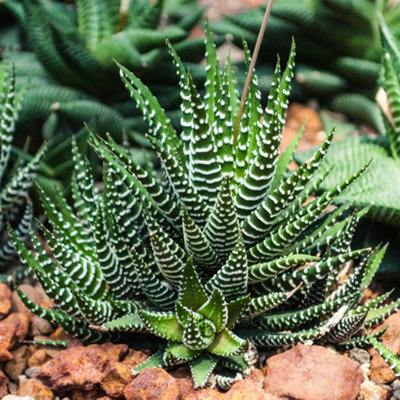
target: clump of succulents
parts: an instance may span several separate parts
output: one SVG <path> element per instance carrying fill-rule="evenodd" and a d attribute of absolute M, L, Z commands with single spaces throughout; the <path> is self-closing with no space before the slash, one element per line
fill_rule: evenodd
<path fill-rule="evenodd" d="M 325 164 L 322 169 L 329 168 L 333 165 L 340 164 L 340 168 L 336 168 L 321 185 L 322 189 L 329 190 L 345 176 L 357 170 L 368 160 L 372 160 L 372 166 L 361 179 L 338 198 L 342 202 L 353 202 L 359 207 L 364 207 L 372 203 L 368 214 L 373 219 L 396 226 L 400 225 L 400 206 L 398 200 L 400 184 L 400 136 L 399 132 L 400 126 L 398 103 L 400 98 L 400 56 L 398 52 L 396 38 L 382 18 L 380 26 L 381 28 L 382 46 L 385 52 L 382 58 L 380 88 L 377 98 L 384 98 L 378 101 L 383 108 L 382 117 L 385 128 L 377 138 L 372 138 L 365 135 L 361 135 L 355 138 L 349 138 L 334 144 L 330 153 L 325 160 Z M 302 162 L 304 157 L 300 155 L 298 159 Z"/>
<path fill-rule="evenodd" d="M 43 156 L 44 148 L 37 153 L 28 163 L 24 157 L 14 158 L 12 154 L 12 144 L 14 128 L 23 94 L 23 91 L 16 92 L 15 87 L 15 74 L 14 69 L 9 60 L 5 59 L 0 65 L 0 266 L 3 270 L 10 266 L 10 262 L 16 257 L 16 250 L 11 240 L 7 237 L 6 230 L 8 224 L 14 227 L 16 236 L 20 241 L 25 241 L 28 235 L 29 229 L 33 216 L 32 204 L 28 198 L 28 194 L 32 186 L 32 181 L 38 168 L 40 160 Z"/>
<path fill-rule="evenodd" d="M 213 375 L 218 386 L 225 389 L 249 371 L 257 358 L 255 347 L 277 347 L 310 341 L 315 341 L 350 346 L 365 343 L 365 338 L 350 339 L 363 327 L 376 324 L 399 307 L 399 301 L 380 309 L 388 293 L 363 305 L 357 305 L 364 289 L 368 286 L 386 248 L 352 250 L 348 248 L 361 213 L 344 206 L 326 213 L 327 206 L 362 174 L 366 166 L 321 197 L 311 198 L 318 186 L 311 179 L 325 155 L 332 139 L 332 132 L 310 160 L 293 172 L 288 167 L 296 146 L 296 141 L 279 158 L 279 148 L 294 66 L 294 43 L 282 78 L 278 61 L 264 116 L 255 74 L 252 78 L 235 146 L 233 132 L 239 103 L 234 74 L 229 57 L 224 69 L 220 68 L 212 38 L 208 29 L 206 35 L 207 60 L 205 94 L 202 98 L 174 49 L 168 45 L 179 75 L 182 102 L 181 135 L 177 134 L 157 100 L 138 77 L 119 64 L 121 76 L 149 126 L 148 138 L 161 162 L 161 173 L 154 172 L 150 166 L 142 167 L 110 138 L 106 140 L 91 135 L 90 143 L 104 163 L 104 186 L 101 194 L 95 185 L 88 161 L 73 145 L 75 172 L 71 183 L 74 205 L 70 207 L 61 194 L 53 202 L 39 186 L 39 193 L 54 232 L 41 228 L 55 259 L 49 258 L 36 237 L 32 235 L 34 252 L 30 251 L 11 233 L 20 255 L 55 304 L 55 309 L 47 310 L 36 305 L 20 292 L 23 302 L 34 312 L 86 342 L 106 340 L 122 340 L 125 334 L 150 332 L 163 340 L 163 347 L 134 371 L 156 365 L 168 368 L 189 362 L 195 387 L 205 387 Z M 338 274 L 344 263 L 354 261 L 354 272 L 348 280 L 338 286 Z M 250 56 L 245 44 L 248 65 Z"/>
<path fill-rule="evenodd" d="M 166 33 L 185 61 L 194 69 L 204 54 L 204 45 L 201 39 L 187 37 L 202 16 L 203 10 L 192 0 L 183 2 L 179 0 L 168 1 L 130 0 L 115 0 L 104 2 L 85 0 L 73 2 L 27 0 L 29 1 L 9 0 L 0 6 L 14 16 L 15 24 L 25 33 L 19 47 L 10 54 L 16 65 L 17 75 L 17 85 L 23 85 L 28 79 L 31 89 L 24 98 L 22 110 L 18 124 L 19 129 L 40 129 L 44 138 L 60 135 L 67 136 L 81 127 L 84 122 L 89 123 L 99 133 L 109 132 L 120 141 L 123 133 L 142 131 L 146 129 L 137 110 L 123 89 L 114 60 L 124 63 L 151 84 L 164 106 L 175 116 L 179 101 L 179 92 L 176 88 L 177 81 L 173 66 L 164 45 Z M 203 83 L 204 73 L 196 78 Z"/>
<path fill-rule="evenodd" d="M 157 95 L 172 121 L 179 120 L 179 87 L 174 68 L 164 44 L 166 32 L 187 65 L 197 70 L 196 81 L 204 83 L 204 70 L 195 64 L 204 57 L 204 44 L 201 38 L 187 38 L 192 29 L 199 21 L 204 10 L 193 0 L 168 0 L 164 1 L 134 0 L 115 0 L 104 2 L 85 0 L 72 2 L 27 0 L 8 0 L 0 4 L 0 17 L 8 21 L 0 26 L 4 40 L 0 40 L 0 59 L 3 49 L 13 47 L 10 57 L 15 64 L 18 90 L 28 82 L 30 89 L 24 97 L 16 128 L 17 137 L 24 137 L 29 130 L 36 146 L 43 139 L 47 140 L 55 138 L 52 148 L 43 161 L 40 179 L 50 185 L 61 184 L 68 187 L 65 177 L 70 175 L 72 162 L 70 158 L 71 136 L 82 128 L 84 122 L 100 135 L 108 132 L 120 143 L 125 137 L 130 142 L 143 143 L 143 133 L 147 128 L 140 114 L 121 83 L 114 59 L 127 65 L 145 81 Z M 79 137 L 85 136 L 85 132 L 80 131 Z M 15 46 L 16 35 L 20 40 Z"/>
<path fill-rule="evenodd" d="M 93 0 L 79 0 L 72 4 L 53 0 L 45 2 L 34 0 L 23 1 L 11 0 L 5 4 L 24 27 L 31 46 L 38 59 L 56 80 L 66 85 L 76 87 L 97 95 L 110 93 L 115 87 L 115 81 L 109 73 L 115 71 L 114 59 L 124 63 L 139 73 L 156 65 L 160 66 L 160 60 L 165 52 L 164 45 L 165 33 L 169 36 L 172 42 L 182 42 L 202 15 L 201 9 L 186 15 L 177 22 L 165 27 L 165 30 L 158 30 L 163 12 L 163 0 L 158 0 L 152 3 L 147 0 L 136 0 L 128 1 L 114 0 L 100 3 Z"/>

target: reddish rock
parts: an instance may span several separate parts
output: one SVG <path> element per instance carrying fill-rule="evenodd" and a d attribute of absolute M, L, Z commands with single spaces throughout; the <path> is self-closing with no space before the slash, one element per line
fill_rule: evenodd
<path fill-rule="evenodd" d="M 7 374 L 12 380 L 16 381 L 20 375 L 22 375 L 26 368 L 28 359 L 30 355 L 29 351 L 28 346 L 24 345 L 20 346 L 11 352 L 13 359 L 5 364 L 4 370 Z"/>
<path fill-rule="evenodd" d="M 12 313 L 6 318 L 0 322 L 0 347 L 2 346 L 10 350 L 15 344 L 19 343 L 27 336 L 29 329 L 30 319 L 28 314 L 20 313 Z"/>
<path fill-rule="evenodd" d="M 361 386 L 361 391 L 360 391 L 358 400 L 388 400 L 392 394 L 392 390 L 390 386 L 380 384 L 376 382 L 370 381 L 365 381 Z"/>
<path fill-rule="evenodd" d="M 370 366 L 370 379 L 384 384 L 387 383 L 391 383 L 396 378 L 394 372 L 377 352 L 373 355 Z"/>
<path fill-rule="evenodd" d="M 282 400 L 282 398 L 275 396 L 266 392 L 265 391 L 266 396 L 265 400 Z"/>
<path fill-rule="evenodd" d="M 39 304 L 44 297 L 47 297 L 41 289 L 40 287 L 34 287 L 30 285 L 26 284 L 19 285 L 19 289 L 32 300 L 35 304 Z M 12 304 L 11 311 L 17 313 L 29 313 L 29 310 L 25 307 L 16 291 L 12 291 Z"/>
<path fill-rule="evenodd" d="M 54 396 L 53 392 L 40 381 L 36 379 L 27 379 L 24 377 L 22 377 L 19 382 L 17 393 L 18 396 L 30 396 L 37 400 L 53 400 Z"/>
<path fill-rule="evenodd" d="M 22 341 L 28 333 L 30 320 L 28 314 L 17 313 L 13 313 L 6 318 L 0 322 L 0 361 L 8 361 L 12 359 L 12 354 L 8 350 L 12 349 L 14 345 Z"/>
<path fill-rule="evenodd" d="M 77 339 L 78 338 L 74 338 L 70 340 L 67 346 L 67 349 L 70 349 L 74 347 L 80 347 L 84 346 L 81 340 Z"/>
<path fill-rule="evenodd" d="M 54 329 L 53 328 L 51 324 L 46 320 L 37 316 L 38 315 L 33 315 L 31 319 L 31 321 L 30 336 L 45 335 L 52 333 Z"/>
<path fill-rule="evenodd" d="M 256 368 L 254 368 L 254 369 L 248 377 L 246 377 L 246 380 L 249 380 L 259 387 L 263 388 L 264 384 L 264 375 L 262 371 Z"/>
<path fill-rule="evenodd" d="M 200 389 L 202 390 L 195 391 L 190 394 L 189 395 L 182 398 L 182 400 L 224 400 L 225 398 L 224 394 L 221 393 L 214 389 Z"/>
<path fill-rule="evenodd" d="M 112 363 L 118 362 L 128 351 L 127 345 L 115 345 L 110 343 L 106 343 L 101 345 L 93 345 L 87 346 L 75 345 L 59 352 L 55 358 L 40 367 L 36 376 L 52 390 L 64 392 L 75 389 L 87 391 L 91 389 L 102 381 L 106 374 Z"/>
<path fill-rule="evenodd" d="M 129 384 L 133 379 L 131 370 L 135 367 L 140 364 L 148 358 L 148 355 L 141 351 L 129 350 L 127 355 L 122 362 L 116 362 L 111 365 L 101 382 L 101 387 L 105 393 L 114 398 L 119 398 L 123 397 L 123 392 L 127 384 Z"/>
<path fill-rule="evenodd" d="M 122 362 L 126 365 L 127 365 L 131 368 L 134 368 L 146 360 L 149 356 L 149 355 L 142 351 L 134 350 L 130 349 L 128 353 L 124 358 Z"/>
<path fill-rule="evenodd" d="M 37 350 L 32 354 L 28 360 L 27 365 L 30 367 L 39 367 L 44 364 L 51 359 L 48 355 L 44 349 L 40 349 L 38 350 Z"/>
<path fill-rule="evenodd" d="M 174 377 L 173 377 L 162 368 L 148 368 L 141 371 L 133 381 L 125 387 L 124 394 L 126 400 L 180 400 L 181 396 L 180 395 L 179 387 Z"/>
<path fill-rule="evenodd" d="M 267 392 L 284 400 L 293 398 L 297 400 L 355 400 L 360 390 L 360 386 L 364 378 L 358 363 L 344 356 L 335 354 L 331 351 L 321 346 L 298 345 L 292 349 L 269 358 L 266 364 L 266 377 L 264 383 L 264 387 Z"/>
<path fill-rule="evenodd" d="M 176 370 L 170 371 L 170 375 L 172 375 L 175 379 L 178 385 L 180 392 L 181 396 L 183 397 L 187 396 L 194 391 L 193 386 L 193 381 L 189 367 L 186 365 L 180 367 Z"/>
<path fill-rule="evenodd" d="M 101 381 L 100 385 L 104 392 L 110 396 L 114 398 L 122 398 L 125 387 L 133 380 L 133 377 L 131 371 L 132 368 L 127 365 L 120 362 L 114 362 L 111 366 Z"/>
<path fill-rule="evenodd" d="M 9 382 L 9 380 L 8 378 L 0 368 L 0 397 L 1 399 L 8 394 L 8 388 L 7 386 Z"/>
<path fill-rule="evenodd" d="M 233 384 L 231 389 L 226 393 L 224 399 L 227 400 L 269 400 L 267 393 L 263 390 L 260 386 L 256 385 L 254 381 L 249 379 L 244 379 Z"/>
<path fill-rule="evenodd" d="M 11 291 L 8 286 L 4 283 L 0 283 L 0 319 L 2 319 L 7 315 L 11 308 Z"/>
<path fill-rule="evenodd" d="M 13 356 L 7 349 L 0 344 L 0 362 L 2 362 L 12 360 Z"/>

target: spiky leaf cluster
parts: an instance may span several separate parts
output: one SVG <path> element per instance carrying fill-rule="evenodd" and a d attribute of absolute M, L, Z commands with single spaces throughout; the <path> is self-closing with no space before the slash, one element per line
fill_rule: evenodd
<path fill-rule="evenodd" d="M 368 286 L 386 248 L 350 250 L 349 246 L 361 212 L 351 212 L 348 206 L 321 215 L 335 198 L 363 173 L 367 165 L 321 197 L 309 198 L 318 186 L 310 181 L 327 152 L 333 132 L 309 161 L 293 172 L 288 167 L 297 143 L 279 157 L 279 148 L 294 65 L 294 43 L 282 77 L 278 61 L 265 111 L 261 107 L 256 74 L 252 79 L 238 136 L 237 146 L 233 147 L 233 131 L 238 105 L 238 94 L 230 59 L 221 70 L 210 32 L 206 29 L 207 69 L 206 94 L 201 96 L 174 49 L 168 45 L 179 75 L 182 101 L 182 134 L 178 136 L 158 101 L 138 77 L 120 65 L 122 79 L 150 126 L 148 138 L 162 163 L 160 175 L 149 166 L 142 167 L 110 138 L 106 140 L 91 135 L 90 143 L 104 163 L 104 184 L 102 193 L 97 189 L 86 158 L 73 146 L 75 172 L 71 183 L 74 205 L 70 207 L 61 194 L 53 203 L 42 189 L 38 190 L 53 230 L 42 229 L 54 258 L 48 258 L 36 237 L 32 236 L 34 252 L 29 252 L 11 232 L 20 255 L 56 306 L 55 310 L 44 310 L 22 295 L 22 299 L 31 310 L 87 342 L 119 338 L 128 332 L 150 332 L 167 341 L 165 347 L 135 370 L 156 365 L 169 366 L 189 362 L 196 387 L 204 387 L 213 371 L 218 385 L 225 388 L 249 369 L 256 359 L 250 342 L 259 347 L 275 347 L 309 341 L 343 343 L 360 330 L 364 323 L 375 324 L 398 307 L 398 302 L 380 311 L 381 298 L 362 306 L 356 306 L 364 288 Z M 338 274 L 344 263 L 354 261 L 354 275 L 338 287 Z M 250 55 L 245 44 L 246 57 L 249 64 Z"/>
<path fill-rule="evenodd" d="M 32 185 L 32 181 L 38 168 L 40 160 L 43 155 L 44 149 L 40 150 L 29 162 L 24 158 L 20 157 L 15 160 L 12 154 L 12 147 L 13 133 L 23 93 L 22 91 L 17 92 L 15 88 L 15 74 L 14 67 L 7 58 L 0 65 L 0 267 L 3 268 L 7 267 L 16 255 L 16 250 L 11 240 L 6 235 L 6 228 L 8 224 L 14 227 L 16 236 L 20 241 L 25 241 L 28 235 L 29 227 L 32 221 L 33 215 L 32 205 L 27 197 Z"/>

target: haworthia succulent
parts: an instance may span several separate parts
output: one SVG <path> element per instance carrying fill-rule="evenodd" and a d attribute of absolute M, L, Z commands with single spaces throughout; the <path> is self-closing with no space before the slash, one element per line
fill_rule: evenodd
<path fill-rule="evenodd" d="M 370 249 L 349 250 L 349 245 L 360 214 L 345 215 L 348 208 L 342 207 L 322 217 L 325 209 L 365 171 L 366 165 L 326 193 L 303 205 L 310 193 L 315 195 L 316 187 L 311 180 L 332 141 L 333 131 L 312 159 L 294 172 L 288 170 L 291 152 L 278 162 L 278 150 L 294 61 L 294 46 L 281 81 L 279 64 L 275 73 L 275 85 L 269 95 L 266 118 L 261 124 L 260 96 L 256 76 L 252 81 L 236 151 L 226 151 L 236 112 L 237 98 L 232 67 L 229 60 L 225 71 L 220 68 L 208 30 L 206 34 L 207 72 L 206 96 L 202 97 L 172 46 L 169 50 L 177 67 L 182 94 L 182 138 L 173 128 L 157 100 L 138 77 L 120 65 L 122 78 L 150 125 L 148 139 L 160 159 L 166 184 L 152 170 L 131 159 L 131 155 L 111 140 L 102 140 L 91 134 L 90 144 L 104 163 L 104 189 L 101 196 L 94 188 L 88 165 L 80 154 L 76 154 L 75 201 L 72 207 L 59 197 L 54 205 L 43 191 L 39 189 L 47 214 L 56 234 L 44 230 L 56 261 L 49 261 L 34 239 L 37 256 L 26 249 L 16 235 L 12 236 L 23 260 L 37 277 L 59 309 L 48 314 L 27 301 L 31 310 L 52 321 L 56 321 L 86 340 L 100 340 L 108 335 L 150 333 L 166 341 L 162 349 L 134 370 L 155 366 L 168 367 L 188 362 L 196 387 L 205 387 L 213 374 L 219 387 L 226 389 L 257 361 L 255 347 L 277 347 L 312 341 L 340 344 L 359 331 L 365 319 L 373 323 L 397 307 L 397 302 L 388 310 L 377 302 L 363 308 L 357 305 L 363 285 L 368 285 L 382 254 L 380 248 L 374 251 L 366 269 L 364 264 Z M 355 276 L 332 291 L 331 279 L 350 260 L 354 263 Z"/>

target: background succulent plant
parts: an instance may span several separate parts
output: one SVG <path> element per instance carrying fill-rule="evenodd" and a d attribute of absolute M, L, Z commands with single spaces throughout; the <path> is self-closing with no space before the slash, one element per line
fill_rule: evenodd
<path fill-rule="evenodd" d="M 48 119 L 45 129 L 47 135 L 61 127 L 57 120 L 77 121 L 75 127 L 96 118 L 98 131 L 121 135 L 122 129 L 132 129 L 130 118 L 135 115 L 134 108 L 127 102 L 118 77 L 114 59 L 124 63 L 153 85 L 152 89 L 161 97 L 165 98 L 164 104 L 173 110 L 180 93 L 172 90 L 177 79 L 164 47 L 165 33 L 176 44 L 178 51 L 186 61 L 197 62 L 204 56 L 204 47 L 201 39 L 186 39 L 191 30 L 201 17 L 203 10 L 192 1 L 157 1 L 153 3 L 146 0 L 135 0 L 124 2 L 117 0 L 101 4 L 91 0 L 78 1 L 73 4 L 56 1 L 42 1 L 30 0 L 24 1 L 10 0 L 1 5 L 14 16 L 17 26 L 23 27 L 22 40 L 17 51 L 13 52 L 20 82 L 29 78 L 33 89 L 25 96 L 23 111 L 19 124 L 24 127 L 37 118 Z M 173 19 L 166 20 L 168 11 L 172 13 Z"/>
<path fill-rule="evenodd" d="M 33 214 L 32 204 L 27 198 L 32 185 L 32 181 L 44 152 L 44 147 L 28 162 L 22 157 L 17 157 L 12 148 L 13 133 L 18 113 L 23 95 L 23 91 L 15 92 L 15 74 L 13 65 L 7 59 L 0 63 L 0 189 L 0 266 L 2 270 L 9 268 L 16 255 L 16 250 L 12 242 L 6 235 L 6 228 L 8 224 L 14 227 L 16 236 L 20 241 L 25 241 L 28 235 L 29 227 L 32 222 Z"/>
<path fill-rule="evenodd" d="M 312 1 L 304 0 L 293 2 L 289 0 L 276 0 L 272 9 L 268 30 L 264 38 L 260 59 L 263 63 L 259 70 L 271 78 L 275 61 L 273 55 L 278 53 L 283 57 L 287 54 L 289 39 L 294 36 L 298 45 L 297 64 L 292 94 L 292 98 L 304 101 L 311 97 L 319 100 L 324 108 L 345 114 L 355 119 L 365 121 L 379 130 L 384 129 L 379 110 L 373 100 L 375 95 L 382 51 L 379 34 L 379 15 L 382 14 L 393 31 L 395 37 L 399 38 L 398 25 L 400 14 L 400 7 L 398 3 L 377 0 L 341 1 L 322 0 Z M 235 43 L 240 44 L 242 34 L 252 48 L 255 43 L 258 30 L 266 7 L 264 6 L 235 15 L 226 16 L 212 24 L 213 31 L 219 34 L 231 34 Z M 323 118 L 329 120 L 329 116 L 322 112 Z M 341 121 L 335 121 L 338 126 Z"/>
<path fill-rule="evenodd" d="M 400 82 L 399 78 L 400 62 L 397 40 L 391 29 L 382 18 L 380 26 L 384 54 L 382 60 L 379 98 L 380 105 L 383 109 L 382 118 L 385 127 L 380 136 L 373 137 L 365 135 L 347 139 L 333 144 L 330 154 L 326 157 L 320 171 L 339 165 L 324 181 L 319 188 L 323 190 L 329 190 L 346 176 L 356 171 L 367 161 L 372 159 L 371 168 L 347 191 L 339 196 L 336 200 L 338 204 L 352 203 L 359 207 L 363 207 L 371 204 L 367 215 L 373 222 L 365 220 L 357 242 L 366 245 L 375 245 L 383 240 L 390 241 L 393 245 L 389 247 L 389 251 L 382 267 L 381 272 L 399 279 L 397 244 L 400 238 L 399 228 L 400 222 L 400 204 L 398 200 L 400 195 L 400 177 L 399 150 L 400 136 L 398 131 L 400 122 L 399 121 L 398 103 L 400 98 Z M 295 158 L 300 162 L 304 162 L 310 154 L 299 155 Z"/>
<path fill-rule="evenodd" d="M 22 146 L 28 129 L 32 139 L 32 148 L 37 150 L 43 138 L 47 140 L 54 138 L 53 147 L 42 162 L 40 173 L 41 181 L 51 187 L 60 181 L 67 187 L 73 161 L 69 158 L 72 134 L 78 132 L 77 145 L 83 150 L 86 131 L 81 130 L 84 122 L 98 133 L 108 132 L 120 143 L 124 138 L 131 142 L 143 143 L 143 133 L 147 128 L 138 110 L 129 98 L 120 81 L 114 59 L 118 60 L 129 66 L 149 84 L 161 103 L 168 111 L 173 122 L 179 121 L 179 91 L 177 87 L 178 80 L 164 44 L 166 32 L 175 45 L 178 52 L 194 72 L 195 82 L 204 82 L 205 74 L 196 64 L 205 54 L 203 39 L 192 39 L 186 38 L 202 16 L 203 11 L 194 0 L 175 0 L 150 2 L 146 0 L 100 2 L 89 0 L 71 2 L 26 0 L 28 1 L 10 0 L 0 4 L 0 15 L 4 16 L 4 36 L 13 38 L 0 43 L 0 49 L 12 47 L 10 55 L 16 67 L 18 90 L 28 82 L 30 89 L 24 97 L 16 129 L 16 146 Z"/>
<path fill-rule="evenodd" d="M 365 325 L 374 325 L 398 308 L 400 301 L 379 309 L 388 294 L 358 307 L 363 289 L 368 286 L 386 248 L 349 250 L 349 245 L 361 212 L 349 212 L 350 206 L 344 206 L 322 216 L 327 206 L 365 171 L 366 166 L 325 194 L 304 204 L 318 186 L 311 179 L 325 155 L 333 136 L 333 131 L 310 160 L 294 172 L 288 169 L 297 142 L 279 157 L 279 147 L 294 63 L 294 44 L 281 80 L 280 65 L 278 61 L 263 120 L 257 78 L 253 76 L 240 125 L 238 140 L 234 148 L 232 131 L 237 113 L 238 98 L 232 66 L 229 57 L 224 70 L 220 68 L 210 32 L 206 28 L 207 69 L 206 92 L 203 99 L 174 49 L 168 45 L 179 75 L 182 101 L 182 133 L 179 137 L 157 100 L 138 77 L 120 65 L 122 79 L 141 110 L 149 127 L 149 139 L 162 164 L 161 181 L 150 165 L 143 168 L 109 137 L 108 141 L 91 135 L 90 143 L 104 163 L 104 186 L 102 196 L 97 190 L 87 161 L 74 145 L 75 171 L 72 182 L 74 206 L 70 207 L 60 194 L 54 203 L 38 188 L 42 202 L 54 231 L 41 227 L 55 260 L 49 258 L 34 235 L 32 239 L 35 252 L 28 251 L 11 230 L 11 235 L 22 259 L 54 302 L 57 309 L 46 310 L 36 305 L 20 292 L 21 298 L 29 309 L 85 341 L 118 340 L 124 334 L 149 332 L 167 340 L 167 345 L 135 370 L 156 365 L 169 367 L 189 361 L 195 386 L 204 387 L 213 371 L 218 385 L 224 389 L 241 377 L 255 361 L 254 344 L 258 347 L 277 347 L 311 340 L 352 346 L 366 343 L 365 337 L 345 342 Z M 353 275 L 341 285 L 337 285 L 338 273 L 344 263 L 355 260 Z M 245 44 L 248 64 L 250 55 Z"/>

